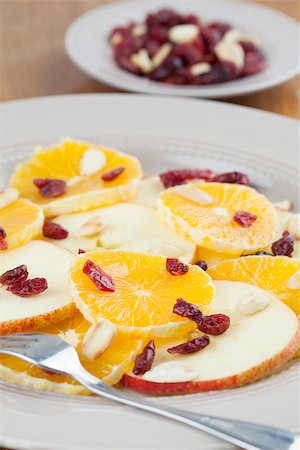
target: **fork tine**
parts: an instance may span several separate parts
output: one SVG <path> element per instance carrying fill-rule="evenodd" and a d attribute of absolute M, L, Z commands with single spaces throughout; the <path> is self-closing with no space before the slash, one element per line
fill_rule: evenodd
<path fill-rule="evenodd" d="M 38 340 L 37 338 L 30 335 L 22 334 L 24 335 L 18 334 L 14 335 L 6 335 L 0 336 L 0 342 L 2 341 L 6 342 L 5 341 L 25 342 L 37 342 Z"/>

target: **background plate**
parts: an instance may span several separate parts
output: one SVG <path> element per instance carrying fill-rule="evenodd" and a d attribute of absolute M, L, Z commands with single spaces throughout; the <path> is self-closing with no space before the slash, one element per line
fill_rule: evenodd
<path fill-rule="evenodd" d="M 299 129 L 297 121 L 245 108 L 206 101 L 154 98 L 144 96 L 108 94 L 41 98 L 0 104 L 0 183 L 5 184 L 14 165 L 25 157 L 36 144 L 53 142 L 63 136 L 70 136 L 116 146 L 138 156 L 147 172 L 159 172 L 165 168 L 186 167 L 210 167 L 218 170 L 239 169 L 247 172 L 259 189 L 276 201 L 289 196 L 296 204 L 298 180 L 297 168 Z M 99 398 L 76 397 L 35 391 L 0 382 L 0 446 L 30 450 L 222 450 L 234 448 L 214 438 L 179 424 L 124 407 Z M 299 423 L 298 392 L 299 365 L 294 361 L 279 373 L 251 385 L 233 390 L 169 397 L 161 397 L 154 399 L 159 403 L 203 413 L 259 422 L 296 431 Z"/>
<path fill-rule="evenodd" d="M 299 26 L 297 22 L 285 15 L 270 8 L 238 0 L 134 0 L 105 5 L 90 11 L 77 19 L 70 27 L 66 35 L 65 43 L 67 52 L 75 64 L 90 76 L 112 86 L 126 90 L 155 94 L 189 96 L 197 96 L 205 98 L 212 98 L 234 96 L 253 92 L 274 86 L 287 80 L 299 72 Z M 108 35 L 114 27 L 125 24 L 131 20 L 142 21 L 147 13 L 167 6 L 186 13 L 197 13 L 205 22 L 217 20 L 230 23 L 248 34 L 256 36 L 260 39 L 268 61 L 268 69 L 259 74 L 223 84 L 200 87 L 190 86 L 169 86 L 138 77 L 122 70 L 114 63 L 108 41 Z"/>

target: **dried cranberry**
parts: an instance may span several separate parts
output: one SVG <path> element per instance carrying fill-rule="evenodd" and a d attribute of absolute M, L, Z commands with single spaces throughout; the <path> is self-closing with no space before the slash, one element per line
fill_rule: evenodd
<path fill-rule="evenodd" d="M 0 250 L 6 250 L 8 247 L 7 241 L 5 239 L 7 236 L 7 234 L 4 229 L 0 226 Z"/>
<path fill-rule="evenodd" d="M 86 251 L 82 249 L 79 249 L 78 252 L 78 254 L 82 254 L 86 253 Z"/>
<path fill-rule="evenodd" d="M 69 233 L 67 230 L 60 225 L 50 220 L 46 219 L 44 220 L 43 231 L 43 235 L 46 237 L 53 239 L 60 240 L 65 239 L 68 237 Z"/>
<path fill-rule="evenodd" d="M 233 172 L 221 173 L 221 174 L 214 176 L 209 180 L 213 182 L 229 183 L 236 184 L 249 185 L 250 183 L 248 176 L 244 173 L 235 171 Z"/>
<path fill-rule="evenodd" d="M 168 39 L 168 29 L 162 26 L 154 26 L 156 27 L 152 27 L 149 31 L 149 35 L 150 39 L 152 39 L 156 41 L 160 44 L 164 44 Z"/>
<path fill-rule="evenodd" d="M 185 24 L 192 24 L 200 26 L 200 21 L 198 17 L 192 14 L 188 14 L 188 15 L 181 16 L 181 18 L 180 23 Z"/>
<path fill-rule="evenodd" d="M 185 43 L 180 44 L 176 44 L 173 50 L 173 54 L 182 60 L 185 66 L 189 66 L 202 61 L 204 56 L 204 48 L 199 45 L 199 41 L 198 40 L 197 45 Z"/>
<path fill-rule="evenodd" d="M 13 269 L 7 271 L 0 276 L 0 283 L 3 285 L 10 285 L 23 282 L 24 281 L 28 278 L 28 273 L 27 266 L 25 265 L 21 265 Z"/>
<path fill-rule="evenodd" d="M 84 265 L 83 270 L 83 271 L 92 281 L 99 290 L 114 292 L 115 290 L 115 285 L 114 281 L 111 276 L 106 273 L 103 269 L 98 266 L 93 262 L 91 260 L 87 260 Z"/>
<path fill-rule="evenodd" d="M 198 306 L 188 302 L 181 298 L 178 298 L 173 308 L 173 313 L 189 319 L 197 323 L 204 317 Z"/>
<path fill-rule="evenodd" d="M 135 359 L 135 364 L 133 370 L 134 375 L 139 375 L 143 374 L 151 369 L 153 362 L 155 354 L 155 347 L 154 340 L 150 340 L 146 346 L 144 348 L 141 354 L 137 355 Z"/>
<path fill-rule="evenodd" d="M 170 9 L 162 9 L 155 13 L 149 14 L 146 19 L 146 23 L 148 27 L 151 27 L 159 25 L 163 25 L 169 28 L 176 25 L 180 23 L 180 15 L 178 14 L 174 11 Z"/>
<path fill-rule="evenodd" d="M 243 227 L 248 227 L 252 226 L 255 221 L 257 220 L 257 216 L 256 215 L 246 211 L 237 211 L 233 216 L 233 220 L 238 224 Z"/>
<path fill-rule="evenodd" d="M 204 335 L 200 337 L 199 337 L 187 342 L 167 349 L 167 352 L 171 354 L 187 354 L 197 352 L 201 350 L 206 347 L 210 343 L 210 339 L 209 336 Z"/>
<path fill-rule="evenodd" d="M 174 276 L 177 276 L 186 274 L 189 270 L 189 266 L 186 264 L 185 264 L 176 258 L 167 258 L 166 261 L 166 268 L 169 273 Z"/>
<path fill-rule="evenodd" d="M 6 250 L 8 249 L 8 245 L 7 241 L 3 238 L 0 238 L 0 250 Z"/>
<path fill-rule="evenodd" d="M 251 75 L 259 72 L 265 69 L 267 64 L 266 65 L 266 60 L 264 55 L 260 50 L 256 48 L 255 50 L 246 52 L 245 55 L 244 65 L 242 75 L 245 76 Z"/>
<path fill-rule="evenodd" d="M 281 238 L 273 243 L 271 249 L 272 247 L 272 251 L 275 256 L 279 255 L 291 257 L 294 249 L 294 236 L 286 230 L 287 231 L 284 231 Z"/>
<path fill-rule="evenodd" d="M 197 322 L 197 326 L 199 330 L 205 333 L 212 335 L 218 335 L 222 334 L 229 328 L 230 324 L 230 319 L 227 315 L 221 314 L 212 314 L 214 315 L 206 316 L 202 316 L 202 318 Z"/>
<path fill-rule="evenodd" d="M 117 168 L 112 170 L 108 172 L 102 174 L 101 178 L 106 182 L 109 182 L 114 180 L 120 175 L 124 172 L 125 168 L 126 167 L 119 167 Z"/>
<path fill-rule="evenodd" d="M 195 265 L 199 266 L 202 270 L 207 271 L 208 267 L 207 263 L 203 260 L 200 260 L 196 262 Z"/>
<path fill-rule="evenodd" d="M 7 234 L 5 230 L 0 226 L 0 240 L 1 238 L 5 239 L 7 236 Z"/>
<path fill-rule="evenodd" d="M 9 285 L 7 288 L 7 290 L 18 296 L 23 297 L 30 297 L 36 295 L 37 295 L 43 292 L 48 288 L 48 284 L 46 279 L 44 278 L 33 278 L 17 284 Z"/>
<path fill-rule="evenodd" d="M 183 184 L 188 180 L 198 179 L 202 179 L 206 180 L 210 179 L 211 175 L 212 175 L 212 171 L 208 169 L 179 169 L 177 170 L 171 170 L 160 174 L 160 178 L 165 188 L 167 188 L 178 185 Z"/>
<path fill-rule="evenodd" d="M 207 52 L 213 53 L 214 52 L 214 48 L 216 45 L 221 39 L 226 32 L 230 30 L 231 27 L 227 24 L 219 23 L 212 23 L 208 25 L 201 28 L 201 34 L 205 42 L 206 46 Z"/>
<path fill-rule="evenodd" d="M 33 181 L 34 185 L 38 188 L 41 196 L 45 198 L 53 198 L 61 196 L 65 194 L 66 190 L 66 184 L 63 180 L 55 179 L 51 179 L 45 178 L 47 179 L 34 179 Z"/>

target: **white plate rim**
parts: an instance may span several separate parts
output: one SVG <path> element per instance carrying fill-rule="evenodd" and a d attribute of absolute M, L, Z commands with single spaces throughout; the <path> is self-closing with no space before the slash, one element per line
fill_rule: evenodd
<path fill-rule="evenodd" d="M 122 103 L 126 106 L 130 105 L 135 111 L 134 116 L 140 115 L 138 105 L 143 105 L 148 110 L 147 119 L 152 115 L 154 121 L 155 111 L 150 111 L 150 105 L 159 105 L 160 112 L 162 108 L 174 110 L 176 104 L 184 113 L 188 110 L 201 112 L 205 111 L 209 116 L 208 121 L 202 126 L 206 127 L 213 116 L 217 117 L 216 126 L 221 125 L 223 113 L 227 115 L 229 121 L 231 116 L 235 118 L 240 117 L 241 134 L 247 131 L 246 123 L 249 119 L 256 124 L 263 122 L 266 129 L 265 134 L 270 128 L 274 130 L 274 134 L 266 136 L 270 145 L 268 152 L 275 147 L 276 152 L 280 149 L 280 145 L 275 145 L 278 138 L 282 133 L 287 134 L 288 147 L 287 152 L 289 157 L 285 164 L 289 170 L 293 169 L 295 158 L 293 152 L 295 148 L 290 148 L 291 141 L 295 143 L 296 133 L 290 142 L 290 134 L 298 128 L 299 124 L 296 120 L 283 118 L 273 114 L 252 110 L 248 108 L 223 104 L 217 102 L 167 98 L 161 99 L 147 96 L 109 94 L 83 95 L 41 98 L 8 102 L 0 105 L 0 122 L 3 126 L 0 152 L 19 142 L 29 142 L 26 133 L 32 134 L 34 130 L 28 130 L 28 127 L 36 125 L 37 113 L 41 120 L 43 115 L 48 121 L 48 129 L 55 113 L 59 110 L 61 115 L 57 117 L 57 121 L 64 117 L 69 128 L 72 121 L 68 115 L 72 110 L 80 110 L 84 118 L 89 110 L 90 118 L 96 125 L 95 108 L 100 112 L 104 107 L 109 116 L 108 122 L 112 122 L 113 116 L 109 114 L 105 107 L 109 105 L 113 113 L 114 108 Z M 72 450 L 77 447 L 59 444 L 55 445 L 43 441 L 18 439 L 18 436 L 5 436 L 2 431 L 3 436 L 0 440 L 0 445 L 11 447 L 16 446 L 21 449 L 52 450 L 56 449 L 67 450 Z M 212 128 L 209 132 L 211 138 L 202 136 L 202 130 L 195 130 L 195 134 L 206 143 L 214 142 L 216 138 Z M 181 134 L 187 133 L 187 129 L 178 131 L 175 125 L 170 139 L 177 140 Z M 232 148 L 232 142 L 228 142 L 228 135 L 222 134 L 226 130 L 221 130 L 221 139 L 224 145 Z M 29 401 L 30 394 L 16 394 L 12 392 L 10 395 Z M 105 122 L 105 132 L 117 133 L 116 128 L 112 126 L 109 130 Z M 44 401 L 53 404 L 57 402 L 57 398 L 50 400 L 45 396 Z M 145 130 L 140 133 L 132 133 L 141 139 Z M 274 161 L 275 166 L 279 167 L 283 160 Z M 225 445 L 214 447 L 209 447 L 224 450 Z M 56 134 L 56 130 L 49 131 L 49 135 Z M 136 131 L 131 123 L 131 128 L 128 132 Z M 24 111 L 28 111 L 28 117 L 24 117 Z M 157 129 L 157 138 L 162 139 Z M 46 123 L 41 122 L 42 131 Z M 92 129 L 89 124 L 87 134 Z M 196 142 L 194 135 L 191 142 Z M 16 122 L 19 129 L 16 133 Z M 259 133 L 264 128 L 259 128 Z M 255 384 L 251 388 L 255 390 Z M 193 119 L 194 125 L 197 120 Z M 163 136 L 165 131 L 161 130 Z M 249 148 L 245 150 L 249 153 Z M 257 157 L 250 152 L 253 157 Z"/>
<path fill-rule="evenodd" d="M 76 49 L 75 40 L 80 29 L 83 26 L 99 12 L 106 11 L 113 9 L 117 10 L 118 5 L 122 8 L 125 4 L 133 8 L 135 4 L 149 4 L 149 0 L 132 0 L 120 1 L 120 0 L 113 3 L 105 4 L 97 7 L 84 13 L 76 19 L 68 28 L 65 35 L 65 49 L 70 58 L 76 66 L 86 74 L 99 81 L 116 88 L 133 92 L 161 95 L 170 95 L 206 98 L 222 98 L 233 97 L 253 93 L 279 85 L 292 78 L 300 72 L 300 59 L 292 67 L 272 77 L 255 82 L 256 76 L 248 77 L 243 79 L 217 85 L 213 85 L 205 87 L 177 86 L 169 86 L 142 79 L 127 73 L 117 67 L 112 60 L 109 64 L 109 70 L 103 68 L 99 71 L 92 67 L 88 67 Z M 250 3 L 244 0 L 210 0 L 222 5 L 231 4 L 235 4 L 249 6 L 253 9 L 269 13 L 270 18 L 275 17 L 289 24 L 291 28 L 300 33 L 300 25 L 293 19 L 283 13 L 265 5 Z M 150 0 L 153 2 L 161 3 L 161 0 Z M 155 10 L 155 3 L 151 9 Z M 180 3 L 183 0 L 174 0 Z"/>

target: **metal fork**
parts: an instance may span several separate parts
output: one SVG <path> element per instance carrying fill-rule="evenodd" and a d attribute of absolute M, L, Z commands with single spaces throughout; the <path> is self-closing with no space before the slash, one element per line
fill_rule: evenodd
<path fill-rule="evenodd" d="M 163 416 L 186 424 L 248 450 L 296 450 L 300 448 L 299 436 L 283 430 L 257 424 L 215 417 L 159 406 L 134 394 L 129 394 L 125 392 L 111 387 L 85 370 L 81 364 L 77 352 L 73 347 L 57 336 L 39 333 L 22 333 L 4 336 L 0 336 L 0 353 L 12 355 L 20 358 L 44 369 L 71 376 L 90 391 L 98 395 L 138 409 Z"/>

